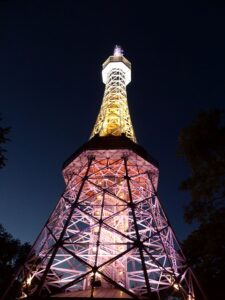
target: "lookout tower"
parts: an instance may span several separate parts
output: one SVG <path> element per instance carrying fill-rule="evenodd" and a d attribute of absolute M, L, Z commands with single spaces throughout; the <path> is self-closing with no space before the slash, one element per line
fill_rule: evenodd
<path fill-rule="evenodd" d="M 131 64 L 124 56 L 121 48 L 117 46 L 113 54 L 103 64 L 102 76 L 105 87 L 105 91 L 101 107 L 89 141 L 74 153 L 63 165 L 63 174 L 66 186 L 63 194 L 38 237 L 25 263 L 16 275 L 16 279 L 22 282 L 23 290 L 19 298 L 39 299 L 43 298 L 56 299 L 85 299 L 89 298 L 128 299 L 174 299 L 195 300 L 193 274 L 188 265 L 157 195 L 157 188 L 159 171 L 157 162 L 137 143 L 128 108 L 126 86 L 131 82 Z"/>

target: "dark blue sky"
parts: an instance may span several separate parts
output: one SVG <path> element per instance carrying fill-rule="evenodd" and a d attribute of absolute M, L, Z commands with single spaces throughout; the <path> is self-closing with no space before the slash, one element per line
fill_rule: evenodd
<path fill-rule="evenodd" d="M 179 182 L 188 175 L 188 169 L 184 161 L 176 156 L 179 130 L 190 123 L 196 114 L 203 109 L 224 107 L 225 100 L 225 4 L 221 1 L 183 1 L 68 1 L 0 1 L 0 111 L 3 118 L 3 126 L 11 126 L 10 142 L 7 146 L 8 165 L 0 171 L 0 221 L 10 233 L 24 241 L 33 241 L 37 236 L 64 189 L 64 185 L 61 173 L 62 163 L 82 144 L 88 140 L 100 106 L 104 90 L 104 86 L 101 80 L 101 64 L 112 53 L 115 43 L 123 46 L 126 56 L 132 63 L 132 81 L 128 87 L 128 99 L 133 123 L 139 143 L 160 162 L 160 177 L 159 192 L 161 200 L 180 240 L 192 229 L 183 220 L 183 207 L 189 196 L 178 190 Z"/>

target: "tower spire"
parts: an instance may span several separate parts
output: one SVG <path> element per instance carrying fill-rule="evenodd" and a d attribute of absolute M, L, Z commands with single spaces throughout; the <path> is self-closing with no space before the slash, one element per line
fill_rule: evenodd
<path fill-rule="evenodd" d="M 90 139 L 97 134 L 100 136 L 110 136 L 108 135 L 118 136 L 125 135 L 133 141 L 136 142 L 136 139 L 130 116 L 127 99 L 126 87 L 131 80 L 131 64 L 123 55 L 123 51 L 120 46 L 116 45 L 114 49 L 113 55 L 108 58 L 103 64 L 102 75 L 103 83 L 106 85 L 103 99 L 101 107 L 94 127 Z"/>

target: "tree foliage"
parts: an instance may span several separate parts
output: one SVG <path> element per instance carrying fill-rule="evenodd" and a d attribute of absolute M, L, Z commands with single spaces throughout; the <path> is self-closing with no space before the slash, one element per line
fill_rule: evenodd
<path fill-rule="evenodd" d="M 213 110 L 215 111 L 204 112 L 200 113 L 194 121 L 189 127 L 182 129 L 179 139 L 179 154 L 186 159 L 191 171 L 191 176 L 181 183 L 181 189 L 184 190 L 189 191 L 191 195 L 191 200 L 185 210 L 185 217 L 188 222 L 195 220 L 202 222 L 206 221 L 211 217 L 212 213 L 225 206 L 225 129 L 223 121 L 224 113 L 220 110 Z"/>
<path fill-rule="evenodd" d="M 179 152 L 186 160 L 190 168 L 191 172 L 190 176 L 181 183 L 181 189 L 188 191 L 191 196 L 190 202 L 185 208 L 185 218 L 187 222 L 197 221 L 199 227 L 193 232 L 188 237 L 184 242 L 184 251 L 204 290 L 209 300 L 222 299 L 224 294 L 223 281 L 225 277 L 225 241 L 224 237 L 225 227 L 225 139 L 224 114 L 222 110 L 213 110 L 215 111 L 201 112 L 189 127 L 182 129 L 179 140 Z"/>
<path fill-rule="evenodd" d="M 5 166 L 6 156 L 5 158 L 5 153 L 6 151 L 1 145 L 6 143 L 6 142 L 10 140 L 7 137 L 8 134 L 10 130 L 10 127 L 0 127 L 0 169 L 1 168 Z M 0 121 L 2 120 L 0 117 Z"/>
<path fill-rule="evenodd" d="M 225 209 L 221 209 L 212 215 L 206 223 L 202 223 L 197 230 L 193 231 L 183 243 L 183 248 L 189 263 L 192 267 L 195 272 L 198 279 L 206 295 L 209 300 L 223 299 L 222 295 L 224 295 L 224 287 L 223 287 L 225 275 L 225 241 L 224 237 L 225 227 Z"/>
<path fill-rule="evenodd" d="M 18 268 L 24 261 L 27 254 L 30 249 L 30 245 L 27 243 L 21 243 L 18 239 L 14 239 L 12 235 L 7 232 L 4 227 L 0 224 L 0 275 L 1 273 L 0 280 L 0 298 L 4 292 L 9 285 L 13 277 L 13 276 Z"/>

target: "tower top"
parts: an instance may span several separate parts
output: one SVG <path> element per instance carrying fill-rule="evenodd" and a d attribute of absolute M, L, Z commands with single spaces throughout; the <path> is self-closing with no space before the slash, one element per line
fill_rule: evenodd
<path fill-rule="evenodd" d="M 123 51 L 121 47 L 121 46 L 116 45 L 114 49 L 114 52 L 112 56 L 111 56 L 103 63 L 102 68 L 102 75 L 103 83 L 106 84 L 108 74 L 110 73 L 112 69 L 118 68 L 122 70 L 125 74 L 125 84 L 128 85 L 131 81 L 131 64 L 123 55 Z"/>
<path fill-rule="evenodd" d="M 116 45 L 114 51 L 113 55 L 108 58 L 103 64 L 102 75 L 103 82 L 106 86 L 104 96 L 98 117 L 92 133 L 91 138 L 97 134 L 100 136 L 111 136 L 109 135 L 118 136 L 125 135 L 133 141 L 136 142 L 136 140 L 130 116 L 129 111 L 127 100 L 126 86 L 131 80 L 131 64 L 123 55 L 123 51 L 120 46 Z"/>
<path fill-rule="evenodd" d="M 116 45 L 114 49 L 113 57 L 114 56 L 123 56 L 123 50 L 121 46 L 117 45 Z"/>

